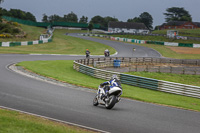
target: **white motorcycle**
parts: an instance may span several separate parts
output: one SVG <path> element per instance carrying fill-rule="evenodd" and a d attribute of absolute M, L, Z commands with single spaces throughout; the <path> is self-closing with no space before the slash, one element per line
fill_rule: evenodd
<path fill-rule="evenodd" d="M 109 91 L 105 93 L 104 88 L 104 87 L 99 86 L 98 89 L 97 93 L 93 101 L 93 105 L 96 106 L 100 104 L 105 105 L 106 108 L 108 109 L 112 109 L 116 103 L 118 103 L 120 100 L 120 95 L 122 94 L 122 90 L 121 88 L 116 86 L 117 87 L 112 87 L 108 90 Z"/>

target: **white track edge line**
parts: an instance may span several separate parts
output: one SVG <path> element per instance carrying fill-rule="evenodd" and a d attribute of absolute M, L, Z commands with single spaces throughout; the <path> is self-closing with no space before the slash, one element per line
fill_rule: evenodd
<path fill-rule="evenodd" d="M 89 130 L 103 133 L 111 133 L 106 131 L 105 131 L 97 129 L 90 127 L 85 126 L 78 124 L 65 121 L 56 119 L 54 118 L 49 117 L 36 114 L 27 112 L 25 111 L 20 110 L 7 107 L 3 106 L 0 106 L 0 108 L 10 110 L 15 111 L 26 114 L 34 116 L 43 118 L 53 121 L 59 122 L 73 126 L 75 126 Z"/>

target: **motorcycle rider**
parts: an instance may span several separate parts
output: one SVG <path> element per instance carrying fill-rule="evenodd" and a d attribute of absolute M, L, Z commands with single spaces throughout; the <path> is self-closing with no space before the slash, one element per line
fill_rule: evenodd
<path fill-rule="evenodd" d="M 115 87 L 115 86 L 118 87 L 122 89 L 120 79 L 119 81 L 117 75 L 112 75 L 111 79 L 108 81 L 100 84 L 101 88 L 102 87 L 105 86 L 105 87 L 103 88 L 105 92 L 105 95 L 101 97 L 104 99 L 107 97 L 109 92 L 110 88 Z M 106 86 L 104 85 L 108 85 L 110 86 Z M 118 101 L 120 100 L 119 98 Z"/>
<path fill-rule="evenodd" d="M 89 57 L 90 53 L 90 52 L 87 48 L 85 54 L 86 52 L 86 58 Z"/>
<path fill-rule="evenodd" d="M 110 54 L 109 50 L 107 48 L 104 52 L 105 57 L 108 57 Z"/>

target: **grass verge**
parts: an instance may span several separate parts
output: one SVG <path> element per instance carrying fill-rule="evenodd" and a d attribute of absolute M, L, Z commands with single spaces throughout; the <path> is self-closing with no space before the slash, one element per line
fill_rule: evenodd
<path fill-rule="evenodd" d="M 105 80 L 97 79 L 87 75 L 78 72 L 73 69 L 73 61 L 65 61 L 59 60 L 61 61 L 27 61 L 19 63 L 17 64 L 24 67 L 27 69 L 39 74 L 59 80 L 70 83 L 75 85 L 82 86 L 94 89 L 97 89 L 97 87 L 100 83 L 105 82 Z M 128 98 L 147 102 L 166 105 L 171 106 L 200 111 L 200 99 L 183 96 L 156 91 L 127 85 L 122 84 L 123 90 L 123 95 L 121 96 Z"/>
<path fill-rule="evenodd" d="M 0 131 L 2 133 L 85 133 L 92 132 L 87 130 L 61 123 L 38 117 L 21 113 L 15 111 L 11 111 L 3 109 L 0 109 Z"/>
<path fill-rule="evenodd" d="M 103 55 L 105 49 L 109 49 L 111 54 L 113 54 L 117 51 L 115 49 L 109 46 L 99 43 L 82 39 L 65 35 L 65 33 L 79 32 L 80 31 L 62 30 L 55 30 L 53 38 L 53 42 L 43 44 L 31 45 L 25 46 L 7 47 L 0 47 L 0 53 L 7 53 L 26 54 L 32 53 L 41 54 L 74 54 L 85 55 L 85 50 L 88 49 L 90 50 L 92 56 L 93 55 Z"/>
<path fill-rule="evenodd" d="M 0 42 L 14 42 L 29 41 L 38 40 L 40 35 L 44 33 L 45 32 L 45 28 L 31 26 L 20 24 L 21 25 L 20 27 L 23 31 L 27 33 L 27 37 L 25 38 L 0 38 Z"/>

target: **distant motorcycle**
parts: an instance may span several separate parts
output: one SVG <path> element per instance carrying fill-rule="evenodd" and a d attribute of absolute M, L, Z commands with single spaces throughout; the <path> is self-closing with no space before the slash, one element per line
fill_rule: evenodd
<path fill-rule="evenodd" d="M 104 106 L 108 109 L 112 109 L 115 105 L 117 103 L 120 101 L 120 96 L 122 93 L 122 89 L 119 87 L 112 87 L 107 91 L 109 92 L 105 92 L 102 86 L 99 86 L 98 89 L 97 93 L 94 99 L 93 100 L 93 104 L 94 106 L 98 106 L 99 104 L 106 105 Z"/>
<path fill-rule="evenodd" d="M 110 52 L 104 52 L 105 57 L 109 57 L 110 56 Z"/>
<path fill-rule="evenodd" d="M 88 53 L 86 53 L 86 58 L 90 58 L 90 54 Z"/>

